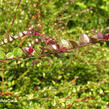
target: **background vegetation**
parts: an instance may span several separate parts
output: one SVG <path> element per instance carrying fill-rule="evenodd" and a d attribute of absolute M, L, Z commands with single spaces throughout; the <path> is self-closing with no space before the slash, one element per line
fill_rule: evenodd
<path fill-rule="evenodd" d="M 108 49 L 109 43 L 107 42 L 101 42 L 103 43 L 98 43 L 85 47 L 79 49 L 73 50 L 69 53 L 60 54 L 61 56 L 50 55 L 42 59 L 38 59 L 39 63 L 31 67 L 33 59 L 22 59 L 0 62 L 1 69 L 3 68 L 5 69 L 5 92 L 11 92 L 19 97 L 17 97 L 6 95 L 1 94 L 0 99 L 16 99 L 17 102 L 0 103 L 0 109 L 7 109 L 9 108 L 14 109 L 55 109 L 105 109 L 109 104 L 109 47 Z M 103 30 L 109 26 L 109 0 L 47 0 L 22 0 L 20 4 L 18 9 L 16 10 L 18 4 L 18 0 L 0 0 L 0 40 L 7 36 L 10 30 L 10 35 L 15 35 L 27 29 L 28 25 L 38 25 L 38 22 L 40 22 L 42 26 L 42 30 L 50 37 L 61 39 L 69 39 L 78 40 L 79 36 L 83 33 L 90 35 L 92 35 L 91 30 L 98 30 L 103 32 L 107 32 Z M 4 52 L 8 58 L 14 56 L 22 56 L 24 55 L 20 48 L 24 47 L 28 43 L 29 39 L 25 40 L 22 46 L 18 46 L 22 39 L 20 39 L 6 45 L 0 46 L 0 59 L 4 57 Z M 1 70 L 0 73 L 0 91 L 2 91 L 2 75 L 3 71 Z M 14 22 L 13 26 L 11 26 L 13 18 L 16 12 L 16 18 Z M 38 10 L 40 10 L 40 17 L 31 17 L 38 15 Z M 36 51 L 39 51 L 38 47 L 35 47 Z M 34 18 L 34 20 L 30 19 Z"/>

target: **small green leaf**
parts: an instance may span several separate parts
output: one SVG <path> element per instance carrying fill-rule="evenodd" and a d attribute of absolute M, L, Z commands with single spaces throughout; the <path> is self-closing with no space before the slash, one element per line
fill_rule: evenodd
<path fill-rule="evenodd" d="M 23 55 L 23 51 L 19 48 L 15 48 L 14 47 L 13 54 L 15 57 L 19 56 L 19 57 Z"/>
<path fill-rule="evenodd" d="M 5 55 L 6 54 L 2 51 L 0 51 L 0 59 L 4 59 Z"/>
<path fill-rule="evenodd" d="M 14 58 L 13 52 L 9 52 L 6 56 L 8 58 Z"/>

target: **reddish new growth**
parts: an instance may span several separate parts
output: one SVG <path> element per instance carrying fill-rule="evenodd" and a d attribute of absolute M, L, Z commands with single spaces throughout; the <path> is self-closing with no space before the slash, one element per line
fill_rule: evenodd
<path fill-rule="evenodd" d="M 104 34 L 103 37 L 103 39 L 108 40 L 109 40 L 109 34 Z"/>
<path fill-rule="evenodd" d="M 28 52 L 29 54 L 33 53 L 34 50 L 31 46 L 28 50 Z"/>
<path fill-rule="evenodd" d="M 29 47 L 24 47 L 23 50 L 26 55 L 31 55 L 33 53 L 34 49 L 35 48 Z"/>
<path fill-rule="evenodd" d="M 62 47 L 61 51 L 64 52 L 67 50 L 67 47 Z"/>
<path fill-rule="evenodd" d="M 41 34 L 41 33 L 37 31 L 33 31 L 32 35 L 33 34 L 35 36 L 40 36 Z"/>
<path fill-rule="evenodd" d="M 51 44 L 55 43 L 56 39 L 54 38 L 48 38 L 47 43 L 47 44 Z"/>

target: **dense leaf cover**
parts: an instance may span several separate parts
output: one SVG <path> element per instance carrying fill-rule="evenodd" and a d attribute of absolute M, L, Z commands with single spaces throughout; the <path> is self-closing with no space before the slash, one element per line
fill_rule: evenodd
<path fill-rule="evenodd" d="M 108 59 L 109 51 L 109 26 L 109 1 L 107 0 L 54 0 L 1 0 L 0 3 L 0 62 L 0 103 L 0 109 L 9 109 L 7 108 L 16 109 L 70 109 L 108 109 L 109 105 L 109 57 Z M 7 102 L 3 102 L 3 100 L 10 100 Z M 11 99 L 15 102 L 10 102 Z"/>

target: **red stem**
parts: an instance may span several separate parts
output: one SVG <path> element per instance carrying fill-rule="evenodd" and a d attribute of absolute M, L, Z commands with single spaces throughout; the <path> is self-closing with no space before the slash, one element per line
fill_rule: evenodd
<path fill-rule="evenodd" d="M 14 23 L 16 16 L 17 9 L 18 9 L 22 0 L 19 0 L 18 4 L 17 5 L 16 11 L 13 18 L 11 26 L 12 27 Z M 9 39 L 9 35 L 11 31 L 11 29 L 9 29 L 8 33 L 7 31 L 8 35 L 8 39 Z M 6 45 L 5 54 L 6 52 L 8 47 L 7 43 Z"/>
<path fill-rule="evenodd" d="M 19 59 L 32 58 L 30 57 L 15 57 L 17 58 L 12 58 L 4 59 L 0 59 L 0 61 L 6 61 Z M 66 52 L 70 50 L 72 50 L 83 47 L 88 46 L 93 43 L 88 43 L 86 44 L 78 46 L 80 47 L 74 48 L 70 48 L 65 51 Z M 39 54 L 41 55 L 37 58 L 45 57 L 46 56 L 50 56 L 48 55 L 52 53 L 47 53 L 49 54 Z M 97 41 L 95 42 L 105 41 L 109 41 L 109 40 L 100 39 Z M 57 52 L 55 53 L 60 53 L 61 51 Z M 54 53 L 53 52 L 53 54 L 54 54 Z"/>
<path fill-rule="evenodd" d="M 16 14 L 15 12 L 13 19 L 11 26 L 13 26 L 16 16 Z M 19 0 L 19 4 L 18 2 L 16 10 L 16 12 L 19 7 L 22 0 Z"/>
<path fill-rule="evenodd" d="M 26 57 L 15 57 L 17 58 L 12 58 L 4 59 L 0 59 L 0 61 L 6 61 L 19 59 L 24 59 Z"/>

